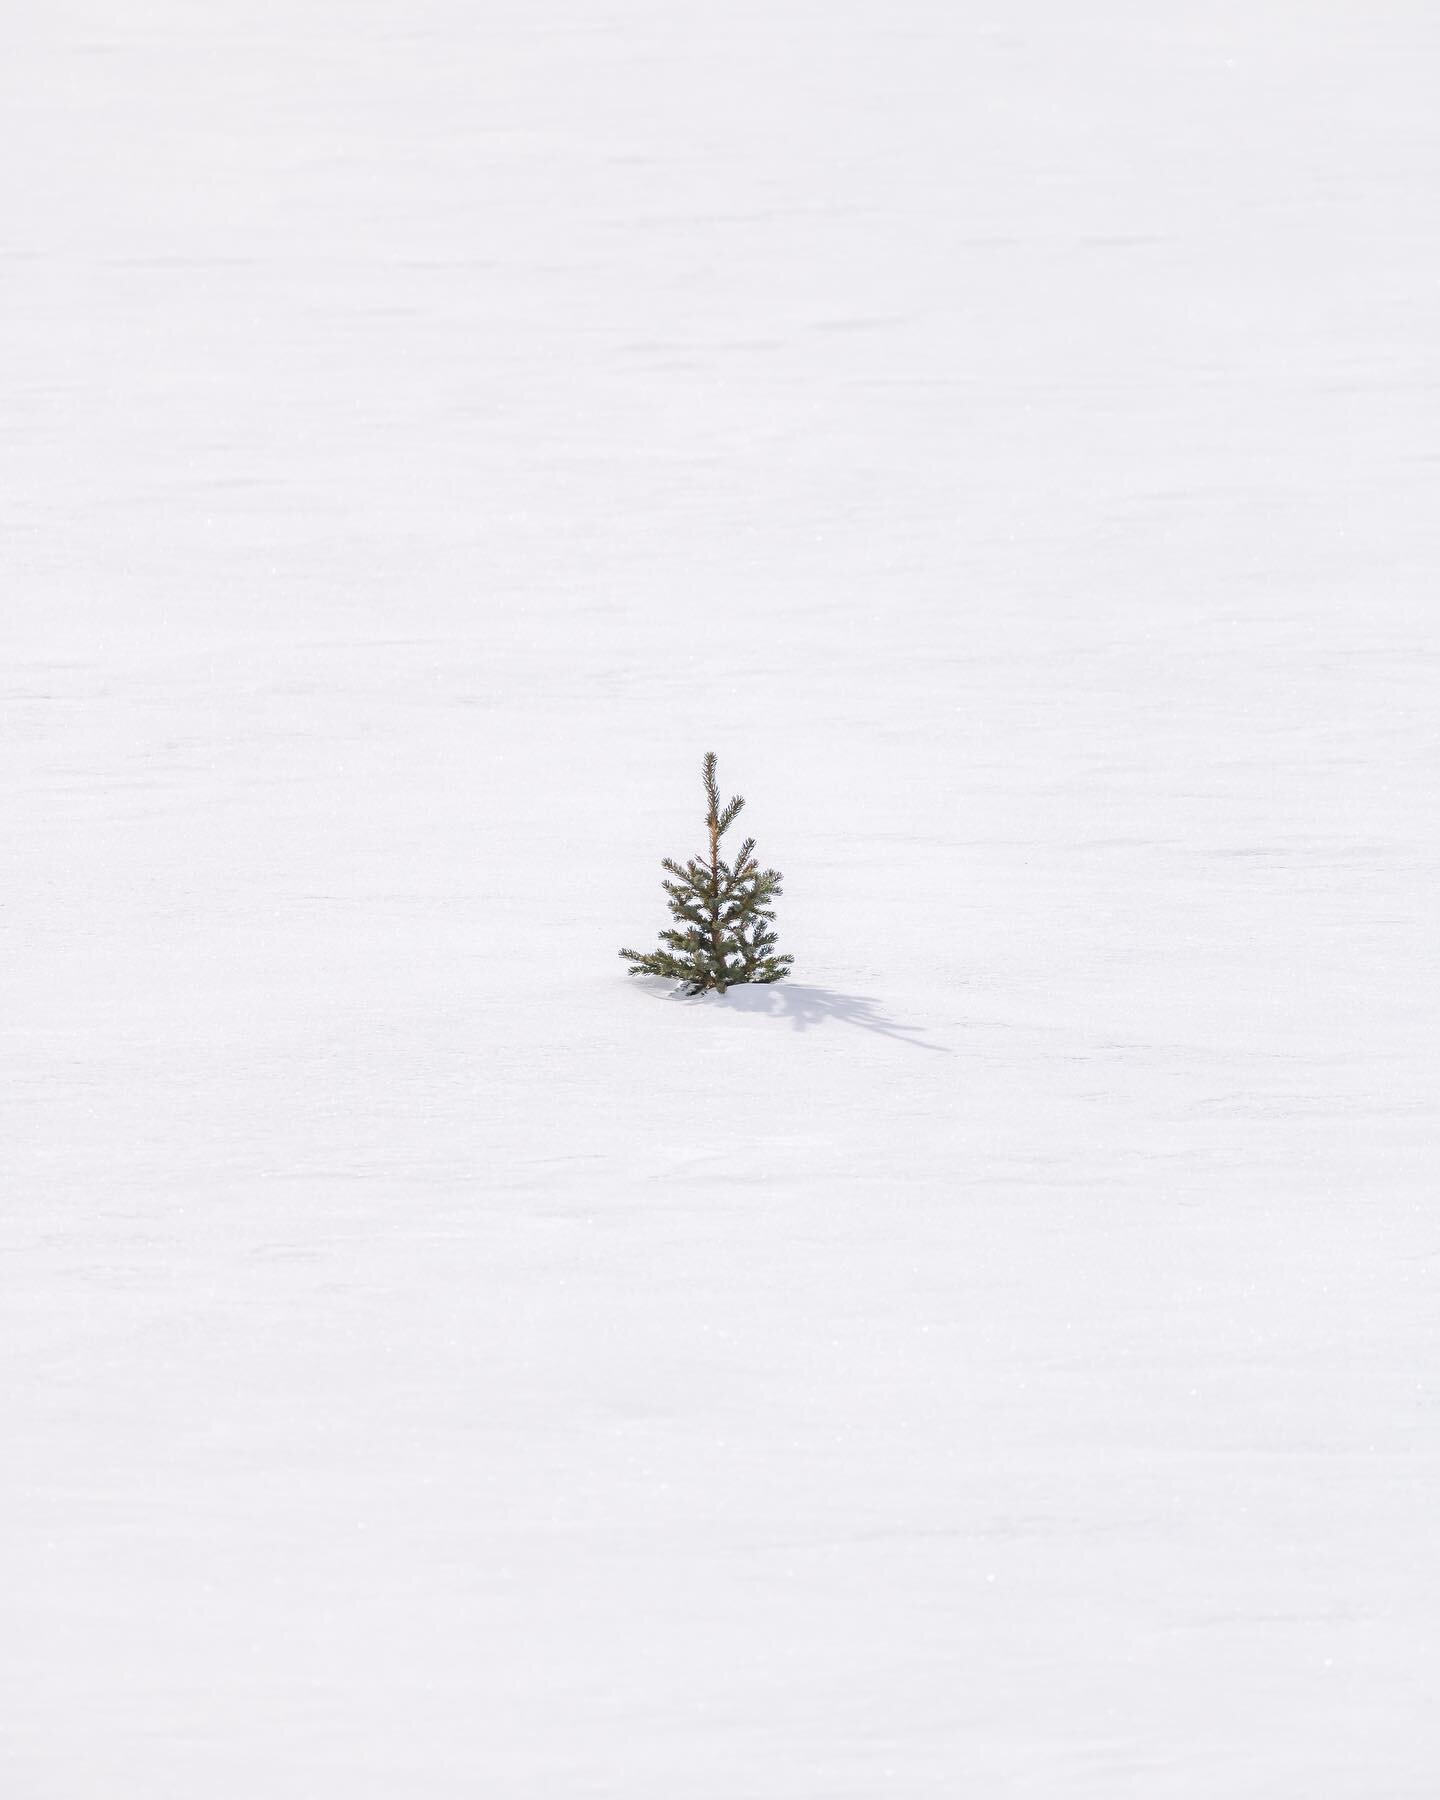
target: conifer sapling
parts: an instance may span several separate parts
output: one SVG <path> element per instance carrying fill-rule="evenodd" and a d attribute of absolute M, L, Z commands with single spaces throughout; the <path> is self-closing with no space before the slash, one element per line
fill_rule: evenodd
<path fill-rule="evenodd" d="M 619 953 L 633 964 L 630 975 L 650 974 L 682 982 L 691 996 L 714 990 L 722 995 L 730 985 L 777 982 L 789 975 L 793 957 L 774 954 L 773 901 L 781 892 L 779 870 L 761 870 L 754 856 L 755 840 L 746 838 L 732 864 L 720 856 L 720 843 L 746 802 L 736 794 L 721 808 L 716 777 L 716 755 L 711 751 L 703 759 L 702 772 L 707 800 L 708 852 L 681 864 L 667 857 L 661 866 L 674 878 L 663 881 L 675 926 L 660 933 L 661 948 L 647 955 L 626 948 Z"/>

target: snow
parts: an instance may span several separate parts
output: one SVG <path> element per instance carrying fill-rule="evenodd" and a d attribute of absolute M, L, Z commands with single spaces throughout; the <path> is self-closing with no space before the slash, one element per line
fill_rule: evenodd
<path fill-rule="evenodd" d="M 0 298 L 4 859 L 0 1263 L 0 1773 L 16 1800 L 953 1800 L 1426 1800 L 1440 1790 L 1440 1479 L 1436 877 L 1440 19 L 1423 3 L 924 1 L 486 0 L 58 1 L 8 18 Z M 787 873 L 777 924 L 795 981 L 688 1003 L 623 973 L 665 920 L 658 860 L 701 847 L 700 755 L 713 747 L 764 859 Z"/>

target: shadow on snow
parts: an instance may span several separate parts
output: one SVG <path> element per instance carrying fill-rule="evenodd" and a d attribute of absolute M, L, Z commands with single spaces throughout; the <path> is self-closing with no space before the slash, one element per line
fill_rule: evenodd
<path fill-rule="evenodd" d="M 718 1004 L 740 1012 L 764 1014 L 787 1021 L 794 1030 L 804 1032 L 832 1021 L 853 1026 L 920 1049 L 950 1055 L 947 1047 L 927 1042 L 915 1035 L 922 1028 L 902 1024 L 888 1017 L 877 1000 L 865 996 L 851 995 L 791 980 L 767 984 L 740 985 L 729 988 L 724 996 L 704 995 L 692 999 L 659 979 L 643 983 L 655 997 L 675 999 L 690 1004 Z"/>

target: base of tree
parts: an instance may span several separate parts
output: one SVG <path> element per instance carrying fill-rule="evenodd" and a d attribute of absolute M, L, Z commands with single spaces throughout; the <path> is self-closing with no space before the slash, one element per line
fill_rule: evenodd
<path fill-rule="evenodd" d="M 770 958 L 770 967 L 754 973 L 738 972 L 723 980 L 708 969 L 697 969 L 681 966 L 676 960 L 654 954 L 647 955 L 629 950 L 623 950 L 619 953 L 635 965 L 627 972 L 631 975 L 645 975 L 682 984 L 687 995 L 693 997 L 712 991 L 722 995 L 732 987 L 773 984 L 788 977 L 792 959 L 788 956 Z"/>

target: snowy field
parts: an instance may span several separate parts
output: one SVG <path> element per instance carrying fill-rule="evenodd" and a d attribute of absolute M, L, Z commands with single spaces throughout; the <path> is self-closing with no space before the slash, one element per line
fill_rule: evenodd
<path fill-rule="evenodd" d="M 1440 1791 L 1440 589 L 1440 11 L 1427 0 L 45 0 L 10 0 L 0 61 L 0 731 L 0 1159 L 0 1792 L 14 1800 L 1432 1800 Z M 794 983 L 688 1003 L 623 973 L 665 921 L 658 860 L 700 848 L 704 751 L 787 885 L 778 920 Z"/>

